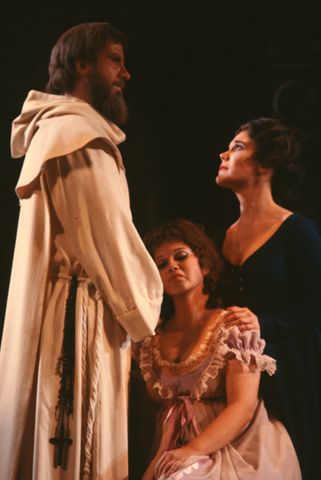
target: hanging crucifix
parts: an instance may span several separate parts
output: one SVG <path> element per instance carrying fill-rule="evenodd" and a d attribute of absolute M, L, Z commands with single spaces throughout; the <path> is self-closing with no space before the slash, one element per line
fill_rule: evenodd
<path fill-rule="evenodd" d="M 75 348 L 75 313 L 77 286 L 77 277 L 73 277 L 71 281 L 68 297 L 66 303 L 64 331 L 62 351 L 62 367 L 60 387 L 58 397 L 58 403 L 59 415 L 55 438 L 50 438 L 49 442 L 55 446 L 55 452 L 54 467 L 61 466 L 64 470 L 67 468 L 68 454 L 68 450 L 72 443 L 72 439 L 69 438 L 69 417 L 73 414 L 74 382 Z"/>
<path fill-rule="evenodd" d="M 69 439 L 69 431 L 70 430 L 66 429 L 66 433 L 65 435 L 64 416 L 64 409 L 62 412 L 62 416 L 60 430 L 60 432 L 58 427 L 57 429 L 59 432 L 59 437 L 58 435 L 54 438 L 50 438 L 50 443 L 58 447 L 58 451 L 57 460 L 55 457 L 55 464 L 62 467 L 66 468 L 68 459 L 68 451 L 69 447 L 72 443 L 72 439 Z M 67 447 L 67 451 L 65 448 L 63 447 Z M 65 456 L 64 454 L 65 451 Z"/>

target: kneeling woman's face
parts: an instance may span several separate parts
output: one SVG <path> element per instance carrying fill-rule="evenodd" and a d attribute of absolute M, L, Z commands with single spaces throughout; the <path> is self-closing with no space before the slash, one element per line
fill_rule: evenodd
<path fill-rule="evenodd" d="M 162 243 L 155 251 L 155 262 L 159 270 L 164 286 L 165 293 L 172 297 L 185 294 L 196 289 L 203 290 L 203 282 L 204 272 L 199 263 L 199 260 L 190 247 L 183 242 L 178 240 L 169 240 Z"/>

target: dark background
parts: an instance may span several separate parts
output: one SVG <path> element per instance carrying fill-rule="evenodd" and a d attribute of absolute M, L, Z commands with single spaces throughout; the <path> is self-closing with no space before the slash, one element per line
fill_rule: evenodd
<path fill-rule="evenodd" d="M 126 65 L 132 77 L 125 92 L 132 120 L 124 129 L 128 139 L 120 147 L 127 171 L 134 221 L 141 235 L 158 224 L 181 216 L 205 225 L 209 235 L 235 221 L 238 214 L 238 205 L 233 193 L 215 186 L 215 178 L 219 163 L 219 153 L 225 150 L 237 127 L 248 120 L 262 116 L 283 118 L 302 127 L 310 141 L 310 149 L 306 164 L 307 173 L 301 190 L 286 203 L 288 207 L 321 222 L 321 162 L 321 121 L 320 106 L 321 84 L 321 19 L 319 2 L 270 0 L 136 1 L 132 0 L 106 1 L 85 1 L 58 0 L 50 2 L 33 0 L 12 2 L 2 9 L 1 46 L 1 176 L 1 254 L 0 327 L 4 312 L 12 259 L 19 207 L 14 191 L 21 166 L 21 160 L 11 159 L 9 146 L 11 121 L 18 116 L 29 89 L 44 90 L 47 80 L 47 69 L 51 49 L 61 34 L 74 25 L 85 22 L 108 21 L 128 36 L 130 45 L 126 53 Z"/>

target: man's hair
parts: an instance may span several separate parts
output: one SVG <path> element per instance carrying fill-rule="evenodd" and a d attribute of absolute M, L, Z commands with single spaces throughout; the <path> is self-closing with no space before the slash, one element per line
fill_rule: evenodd
<path fill-rule="evenodd" d="M 49 68 L 49 81 L 46 87 L 46 93 L 59 94 L 71 93 L 75 88 L 79 75 L 75 65 L 77 61 L 83 61 L 91 64 L 95 64 L 98 56 L 105 47 L 108 42 L 122 44 L 124 51 L 128 44 L 127 38 L 123 34 L 108 23 L 85 23 L 74 27 L 69 30 L 59 38 L 51 53 Z"/>
<path fill-rule="evenodd" d="M 281 199 L 286 197 L 291 193 L 293 189 L 300 185 L 304 174 L 304 169 L 302 161 L 305 153 L 306 141 L 302 131 L 295 126 L 286 124 L 279 120 L 268 118 L 260 118 L 242 125 L 235 133 L 235 135 L 243 131 L 247 131 L 249 136 L 255 143 L 255 151 L 253 158 L 260 166 L 273 169 L 272 184 L 272 195 L 277 199 Z"/>
<path fill-rule="evenodd" d="M 203 293 L 210 295 L 205 308 L 216 308 L 222 306 L 222 301 L 219 295 L 220 275 L 222 267 L 222 262 L 211 238 L 205 232 L 204 226 L 184 219 L 178 219 L 159 227 L 155 227 L 145 235 L 144 240 L 147 249 L 153 258 L 156 250 L 160 245 L 166 241 L 181 241 L 191 248 L 191 249 L 198 258 L 200 266 L 208 269 L 210 271 L 204 277 L 204 289 Z M 167 319 L 173 314 L 173 308 L 170 300 L 167 295 L 164 295 L 164 300 L 162 308 L 162 318 Z"/>

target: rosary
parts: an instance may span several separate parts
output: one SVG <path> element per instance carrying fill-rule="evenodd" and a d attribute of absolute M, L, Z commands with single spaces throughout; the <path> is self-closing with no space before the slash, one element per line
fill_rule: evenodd
<path fill-rule="evenodd" d="M 62 369 L 59 393 L 58 394 L 58 403 L 57 408 L 59 411 L 58 423 L 55 437 L 49 439 L 49 442 L 55 446 L 55 461 L 54 459 L 55 468 L 60 465 L 63 469 L 67 469 L 68 451 L 69 447 L 72 443 L 72 439 L 69 438 L 69 417 L 73 414 L 74 384 L 75 348 L 75 314 L 77 287 L 78 286 L 77 277 L 72 277 L 65 309 L 65 317 L 63 341 L 62 354 Z"/>

